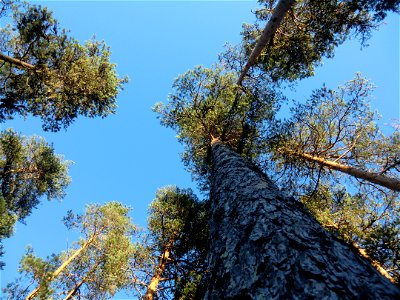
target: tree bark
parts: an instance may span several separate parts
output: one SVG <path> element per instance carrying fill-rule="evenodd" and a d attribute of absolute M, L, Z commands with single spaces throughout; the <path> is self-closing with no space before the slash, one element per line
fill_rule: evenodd
<path fill-rule="evenodd" d="M 357 250 L 334 237 L 323 228 L 297 200 L 284 196 L 270 179 L 252 164 L 217 141 L 213 141 L 212 146 L 211 204 L 210 237 L 210 247 L 208 258 L 210 275 L 207 279 L 207 289 L 205 299 L 400 299 L 400 290 L 377 272 L 368 261 L 357 254 Z"/>
<path fill-rule="evenodd" d="M 400 180 L 398 179 L 386 176 L 379 173 L 373 173 L 343 164 L 332 161 L 306 153 L 299 153 L 289 152 L 291 154 L 309 161 L 315 162 L 330 169 L 342 172 L 347 174 L 367 181 L 385 187 L 394 191 L 400 192 Z"/>
<path fill-rule="evenodd" d="M 292 6 L 295 2 L 295 0 L 280 0 L 276 6 L 272 15 L 270 19 L 267 23 L 265 27 L 250 56 L 247 62 L 242 71 L 237 83 L 239 85 L 241 85 L 244 78 L 249 70 L 251 66 L 253 66 L 257 58 L 268 43 L 271 39 L 288 11 Z"/>
<path fill-rule="evenodd" d="M 164 271 L 169 259 L 170 254 L 170 250 L 168 246 L 163 253 L 158 264 L 157 269 L 148 286 L 147 285 L 147 290 L 145 295 L 142 300 L 153 300 L 154 295 L 157 291 L 158 285 L 161 279 L 162 274 Z"/>

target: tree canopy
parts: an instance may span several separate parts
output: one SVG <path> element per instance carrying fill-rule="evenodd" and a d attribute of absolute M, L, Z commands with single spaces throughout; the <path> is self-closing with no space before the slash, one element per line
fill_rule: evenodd
<path fill-rule="evenodd" d="M 80 115 L 91 117 L 104 117 L 116 111 L 116 98 L 126 80 L 118 78 L 114 64 L 109 61 L 111 53 L 103 41 L 89 40 L 83 45 L 69 35 L 65 29 L 60 28 L 58 21 L 52 16 L 52 12 L 44 7 L 11 1 L 7 2 L 2 1 L 0 8 L 4 17 L 12 21 L 0 30 L 0 84 L 0 123 L 17 115 L 25 116 L 29 115 L 41 117 L 44 130 L 57 131 L 68 126 Z"/>
<path fill-rule="evenodd" d="M 66 188 L 70 182 L 68 171 L 69 162 L 64 160 L 62 157 L 54 153 L 54 148 L 39 137 L 28 138 L 20 135 L 11 130 L 7 130 L 0 133 L 0 236 L 0 240 L 10 237 L 13 233 L 14 224 L 18 221 L 23 221 L 39 203 L 42 196 L 46 196 L 48 200 L 55 199 L 61 199 L 64 197 Z"/>
<path fill-rule="evenodd" d="M 70 211 L 64 220 L 67 227 L 78 229 L 82 235 L 81 239 L 75 243 L 74 247 L 59 254 L 53 254 L 46 259 L 42 259 L 36 256 L 32 248 L 28 248 L 20 263 L 20 269 L 21 277 L 15 282 L 8 285 L 6 289 L 9 299 L 33 299 L 37 297 L 41 299 L 58 298 L 72 299 L 77 296 L 93 299 L 107 299 L 112 297 L 116 292 L 129 283 L 128 265 L 134 249 L 131 239 L 136 229 L 128 215 L 130 209 L 117 202 L 110 202 L 103 205 L 94 204 L 88 205 L 83 215 L 76 215 Z M 38 286 L 30 292 L 31 285 Z"/>
<path fill-rule="evenodd" d="M 359 37 L 363 45 L 372 32 L 386 16 L 388 11 L 399 12 L 399 1 L 381 1 L 360 0 L 342 1 L 320 0 L 302 0 L 295 3 L 289 10 L 273 37 L 258 58 L 255 66 L 270 75 L 273 80 L 285 80 L 292 81 L 314 75 L 314 68 L 320 64 L 323 57 L 333 58 L 335 48 L 351 36 Z M 262 31 L 258 25 L 262 22 L 269 21 L 275 9 L 277 1 L 259 0 L 262 7 L 255 12 L 258 22 L 254 24 L 247 24 L 243 26 L 243 47 L 249 56 Z"/>

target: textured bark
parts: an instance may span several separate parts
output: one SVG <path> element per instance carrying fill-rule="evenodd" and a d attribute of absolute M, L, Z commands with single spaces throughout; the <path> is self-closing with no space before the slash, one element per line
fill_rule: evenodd
<path fill-rule="evenodd" d="M 158 285 L 161 279 L 162 274 L 164 271 L 169 259 L 170 253 L 170 249 L 166 248 L 160 259 L 159 264 L 156 271 L 149 284 L 145 295 L 143 298 L 145 300 L 151 300 L 153 299 L 158 287 Z"/>
<path fill-rule="evenodd" d="M 332 161 L 327 160 L 323 158 L 315 156 L 305 153 L 292 153 L 296 156 L 307 160 L 313 162 L 315 162 L 323 166 L 325 166 L 331 169 L 342 172 L 347 174 L 370 182 L 385 187 L 394 191 L 400 192 L 400 179 L 393 178 L 377 173 L 373 173 L 343 164 Z"/>
<path fill-rule="evenodd" d="M 400 299 L 400 290 L 377 272 L 368 261 L 357 254 L 357 250 L 334 237 L 325 230 L 298 201 L 284 196 L 273 182 L 253 165 L 218 142 L 213 142 L 212 149 L 213 168 L 211 180 L 211 195 L 210 248 L 208 259 L 210 274 L 208 279 L 206 299 Z"/>
<path fill-rule="evenodd" d="M 21 69 L 28 69 L 33 70 L 37 68 L 33 65 L 14 58 L 0 53 L 0 60 L 10 63 Z"/>
<path fill-rule="evenodd" d="M 272 15 L 270 19 L 267 23 L 265 27 L 250 56 L 247 62 L 242 71 L 237 83 L 239 85 L 241 85 L 244 78 L 249 70 L 251 66 L 253 66 L 257 58 L 268 43 L 271 39 L 288 11 L 292 6 L 295 2 L 295 0 L 280 0 L 277 4 Z"/>

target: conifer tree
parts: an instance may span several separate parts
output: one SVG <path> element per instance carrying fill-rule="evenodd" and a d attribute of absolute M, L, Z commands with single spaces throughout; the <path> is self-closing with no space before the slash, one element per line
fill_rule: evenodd
<path fill-rule="evenodd" d="M 323 56 L 332 56 L 334 48 L 348 37 L 350 33 L 360 33 L 363 40 L 389 10 L 398 11 L 399 3 L 381 6 L 365 1 L 342 2 L 322 1 L 299 1 L 285 18 L 256 64 L 244 77 L 241 73 L 242 60 L 232 70 L 229 64 L 217 74 L 197 68 L 178 78 L 168 104 L 159 104 L 154 108 L 160 115 L 161 123 L 176 130 L 180 141 L 185 145 L 184 161 L 196 175 L 205 174 L 210 188 L 210 238 L 211 244 L 208 256 L 210 275 L 205 299 L 237 298 L 277 298 L 281 297 L 348 298 L 357 297 L 391 299 L 400 295 L 400 291 L 376 271 L 366 259 L 361 257 L 355 249 L 338 241 L 324 230 L 308 213 L 299 202 L 281 194 L 276 186 L 255 165 L 244 160 L 243 155 L 257 163 L 263 160 L 267 154 L 262 142 L 263 133 L 269 130 L 276 103 L 269 98 L 259 97 L 253 80 L 263 79 L 263 91 L 270 90 L 268 94 L 277 95 L 274 83 L 284 80 L 292 81 L 312 75 L 313 69 Z M 253 28 L 245 28 L 244 37 L 245 57 L 249 55 L 260 33 Z M 271 109 L 268 115 L 257 118 L 256 110 L 252 113 L 250 108 L 265 105 Z M 258 14 L 272 16 L 273 12 L 263 9 Z M 346 260 L 346 265 L 337 266 L 335 259 Z M 226 73 L 234 80 L 226 80 Z"/>
<path fill-rule="evenodd" d="M 39 137 L 28 138 L 20 135 L 11 130 L 7 130 L 0 133 L 0 240 L 10 237 L 13 233 L 14 226 L 17 221 L 23 221 L 40 202 L 41 197 L 45 196 L 48 200 L 55 199 L 61 199 L 64 197 L 66 188 L 71 181 L 67 173 L 69 162 L 62 159 L 62 157 L 54 153 L 54 148 Z"/>
<path fill-rule="evenodd" d="M 207 247 L 208 232 L 206 203 L 200 202 L 190 189 L 181 189 L 174 186 L 168 186 L 158 190 L 155 199 L 149 206 L 148 233 L 142 241 L 133 258 L 134 287 L 140 293 L 140 297 L 144 299 L 164 299 L 171 295 L 178 299 L 192 299 L 200 296 L 204 291 L 200 290 L 202 276 L 205 271 L 205 258 Z"/>
<path fill-rule="evenodd" d="M 115 112 L 116 104 L 116 97 L 126 79 L 121 79 L 117 77 L 115 65 L 109 61 L 110 57 L 110 51 L 103 41 L 89 40 L 83 45 L 68 35 L 68 32 L 60 27 L 58 22 L 47 8 L 16 1 L 2 1 L 0 5 L 1 17 L 10 19 L 11 23 L 0 30 L 1 41 L 0 46 L 0 123 L 17 115 L 25 116 L 29 115 L 41 117 L 44 130 L 56 131 L 71 124 L 79 115 L 94 117 L 98 116 L 103 117 Z"/>
<path fill-rule="evenodd" d="M 21 278 L 6 287 L 7 299 L 44 299 L 53 298 L 71 299 L 76 296 L 94 299 L 105 299 L 110 298 L 119 290 L 126 286 L 129 282 L 128 265 L 134 249 L 131 239 L 136 230 L 128 215 L 129 208 L 117 202 L 110 202 L 103 205 L 89 205 L 84 215 L 76 215 L 70 212 L 65 219 L 66 225 L 70 228 L 77 228 L 83 236 L 77 243 L 75 247 L 59 254 L 54 254 L 46 259 L 37 258 L 30 247 L 20 262 L 20 268 Z M 36 287 L 32 291 L 32 285 Z"/>

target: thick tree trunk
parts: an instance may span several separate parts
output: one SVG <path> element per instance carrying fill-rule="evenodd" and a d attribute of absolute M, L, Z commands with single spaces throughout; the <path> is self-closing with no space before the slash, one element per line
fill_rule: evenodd
<path fill-rule="evenodd" d="M 251 66 L 253 66 L 257 58 L 268 43 L 271 39 L 282 21 L 289 10 L 295 2 L 295 0 L 280 0 L 277 4 L 272 15 L 270 19 L 267 23 L 265 27 L 250 56 L 247 62 L 242 71 L 237 83 L 239 85 L 241 85 L 244 78 L 249 70 Z"/>
<path fill-rule="evenodd" d="M 104 227 L 90 237 L 82 246 L 78 249 L 58 268 L 51 274 L 48 277 L 48 281 L 50 282 L 54 280 L 68 265 L 86 249 L 97 237 L 102 231 Z M 39 286 L 30 293 L 25 299 L 26 300 L 31 300 L 35 298 L 42 286 L 39 283 Z"/>
<path fill-rule="evenodd" d="M 393 178 L 377 173 L 373 173 L 343 164 L 332 161 L 327 160 L 323 158 L 315 156 L 305 153 L 292 153 L 296 156 L 312 162 L 315 162 L 330 169 L 342 172 L 347 174 L 370 182 L 385 187 L 394 191 L 400 192 L 400 179 Z"/>
<path fill-rule="evenodd" d="M 334 237 L 325 230 L 297 200 L 283 196 L 275 184 L 252 164 L 218 142 L 214 142 L 212 146 L 213 171 L 211 179 L 211 195 L 210 246 L 208 259 L 210 272 L 205 299 L 400 299 L 400 290 L 377 272 L 368 261 L 357 254 L 357 250 Z"/>
<path fill-rule="evenodd" d="M 169 260 L 170 253 L 170 249 L 167 247 L 161 257 L 156 271 L 149 284 L 145 295 L 143 298 L 145 300 L 152 300 L 157 290 L 159 282 L 160 282 L 162 274 L 164 271 L 167 264 Z"/>

